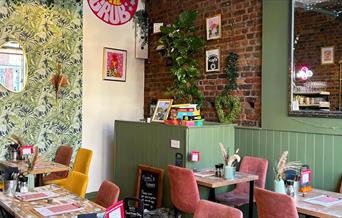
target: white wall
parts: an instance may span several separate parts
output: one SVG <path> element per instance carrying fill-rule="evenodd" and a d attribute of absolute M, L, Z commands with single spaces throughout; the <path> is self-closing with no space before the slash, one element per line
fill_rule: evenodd
<path fill-rule="evenodd" d="M 114 120 L 138 120 L 143 118 L 144 84 L 144 60 L 135 58 L 135 35 L 132 21 L 126 24 L 119 26 L 112 26 L 103 22 L 94 15 L 88 5 L 87 1 L 83 0 L 83 5 L 84 15 L 83 22 L 84 26 L 83 33 L 84 37 L 83 42 L 83 116 L 82 147 L 91 149 L 94 153 L 90 168 L 89 179 L 89 183 L 87 192 L 97 191 L 101 183 L 105 179 L 113 180 L 114 164 L 113 138 L 114 134 Z M 102 67 L 103 47 L 117 48 L 127 50 L 127 75 L 126 82 L 102 81 Z"/>

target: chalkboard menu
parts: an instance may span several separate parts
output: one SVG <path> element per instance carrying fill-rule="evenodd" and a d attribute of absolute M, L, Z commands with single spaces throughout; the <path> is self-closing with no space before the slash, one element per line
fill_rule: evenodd
<path fill-rule="evenodd" d="M 150 211 L 155 209 L 161 207 L 162 194 L 163 190 L 163 176 L 164 170 L 159 168 L 152 167 L 152 166 L 145 165 L 139 164 L 141 165 L 138 165 L 137 177 L 136 192 L 136 197 L 142 200 L 144 205 L 144 209 L 150 210 Z"/>

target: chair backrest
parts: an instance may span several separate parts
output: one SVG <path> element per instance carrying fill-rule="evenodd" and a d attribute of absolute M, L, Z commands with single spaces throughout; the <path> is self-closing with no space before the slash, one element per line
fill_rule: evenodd
<path fill-rule="evenodd" d="M 200 201 L 197 206 L 195 211 L 194 218 L 233 218 L 231 217 L 238 218 L 243 218 L 243 213 L 238 209 L 221 204 L 212 202 L 205 200 L 200 200 Z"/>
<path fill-rule="evenodd" d="M 298 218 L 298 213 L 296 208 L 296 204 L 293 198 L 287 195 L 274 192 L 259 188 L 255 188 L 255 196 L 258 214 L 258 218 L 275 218 L 273 217 L 282 218 Z"/>
<path fill-rule="evenodd" d="M 120 188 L 115 184 L 107 180 L 103 181 L 96 196 L 95 203 L 96 203 L 104 207 L 105 208 L 107 208 L 111 206 L 117 202 L 120 192 Z"/>
<path fill-rule="evenodd" d="M 341 180 L 340 189 L 340 193 L 342 193 L 342 178 Z"/>
<path fill-rule="evenodd" d="M 67 178 L 64 188 L 73 193 L 80 196 L 80 197 L 84 198 L 85 196 L 86 191 L 88 183 L 88 176 L 82 173 L 74 171 L 73 171 L 71 172 L 70 172 L 68 177 Z"/>
<path fill-rule="evenodd" d="M 73 151 L 72 147 L 64 145 L 58 147 L 55 157 L 55 162 L 68 166 L 70 165 L 70 163 L 72 156 Z M 68 172 L 70 171 L 63 171 L 61 172 L 55 172 L 51 173 L 54 174 L 59 178 L 64 178 L 68 176 Z"/>
<path fill-rule="evenodd" d="M 93 152 L 90 150 L 84 148 L 80 148 L 77 153 L 74 164 L 73 169 L 73 171 L 76 171 L 82 173 L 86 175 L 88 175 L 90 164 L 92 157 Z"/>
<path fill-rule="evenodd" d="M 179 210 L 188 213 L 194 213 L 197 205 L 200 200 L 199 192 L 195 177 L 192 170 L 175 166 L 169 165 L 168 168 L 168 172 L 170 184 L 170 188 L 171 200 L 174 206 Z"/>
<path fill-rule="evenodd" d="M 265 188 L 266 179 L 268 164 L 268 160 L 263 159 L 257 157 L 245 156 L 242 161 L 240 167 L 239 172 L 242 172 L 257 175 L 259 176 L 259 179 L 255 181 L 255 187 L 264 188 Z M 236 185 L 236 191 L 247 193 L 249 193 L 249 184 L 247 183 L 240 183 Z"/>

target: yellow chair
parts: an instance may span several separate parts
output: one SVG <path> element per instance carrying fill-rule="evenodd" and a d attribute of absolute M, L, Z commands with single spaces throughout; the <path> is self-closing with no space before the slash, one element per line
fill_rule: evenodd
<path fill-rule="evenodd" d="M 66 184 L 65 184 L 64 188 L 73 193 L 83 198 L 85 198 L 86 191 L 88 183 L 88 176 L 82 173 L 74 171 L 72 171 L 69 175 L 66 180 Z"/>
<path fill-rule="evenodd" d="M 92 158 L 93 152 L 90 150 L 84 148 L 80 148 L 77 153 L 72 171 L 79 172 L 83 174 L 88 175 L 89 171 L 90 163 Z M 65 187 L 67 179 L 66 177 L 65 179 L 53 180 L 44 182 L 45 185 L 51 184 L 55 184 L 61 186 L 61 187 Z"/>

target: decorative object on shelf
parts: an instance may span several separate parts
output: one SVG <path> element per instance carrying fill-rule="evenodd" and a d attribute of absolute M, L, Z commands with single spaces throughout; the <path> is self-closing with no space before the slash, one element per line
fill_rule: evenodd
<path fill-rule="evenodd" d="M 194 23 L 198 13 L 194 11 L 184 11 L 179 16 L 178 20 L 173 24 L 160 27 L 161 32 L 161 36 L 158 42 L 157 49 L 165 59 L 170 61 L 171 65 L 170 71 L 173 78 L 173 83 L 167 90 L 166 94 L 173 97 L 177 103 L 185 103 L 189 102 L 198 104 L 199 109 L 202 105 L 204 100 L 204 95 L 201 90 L 197 87 L 200 77 L 200 72 L 198 69 L 198 64 L 195 57 L 202 48 L 203 46 L 203 42 L 199 37 L 195 35 L 196 29 Z"/>
<path fill-rule="evenodd" d="M 215 106 L 219 120 L 222 123 L 231 123 L 236 119 L 239 117 L 241 110 L 241 105 L 239 97 L 231 95 L 230 92 L 238 88 L 236 81 L 237 75 L 238 77 L 237 68 L 237 63 L 239 56 L 235 53 L 230 53 L 226 59 L 225 69 L 224 70 L 227 76 L 228 83 L 225 87 L 223 91 L 220 95 L 216 97 L 215 102 Z"/>
<path fill-rule="evenodd" d="M 287 162 L 288 158 L 288 151 L 284 151 L 281 156 L 279 160 L 275 165 L 274 170 L 275 175 L 274 186 L 274 191 L 279 193 L 286 194 L 285 185 L 284 181 L 286 174 L 285 176 L 286 171 L 290 170 L 295 172 L 299 174 L 300 169 L 302 165 L 299 161 L 297 161 Z"/>
<path fill-rule="evenodd" d="M 50 81 L 52 86 L 53 86 L 55 93 L 56 101 L 58 101 L 60 89 L 63 87 L 69 86 L 68 85 L 69 83 L 67 78 L 62 72 L 62 68 L 61 64 L 57 64 L 56 68 L 56 72 L 52 75 L 51 81 Z"/>
<path fill-rule="evenodd" d="M 147 10 L 137 10 L 133 18 L 135 24 L 135 28 L 136 46 L 135 45 L 136 53 L 136 58 L 148 59 L 148 35 L 150 27 L 150 24 L 148 15 L 146 11 Z"/>
<path fill-rule="evenodd" d="M 152 121 L 155 122 L 164 122 L 168 117 L 169 113 L 173 100 L 171 99 L 159 99 L 158 101 L 152 117 Z"/>
<path fill-rule="evenodd" d="M 206 30 L 207 40 L 211 40 L 221 38 L 221 14 L 219 14 L 212 17 L 206 19 Z"/>
<path fill-rule="evenodd" d="M 106 23 L 112 25 L 122 25 L 126 23 L 132 19 L 137 9 L 138 5 L 138 0 L 105 0 L 107 1 L 99 0 L 88 0 L 88 3 L 90 8 L 95 15 L 100 19 Z"/>
<path fill-rule="evenodd" d="M 237 163 L 239 163 L 241 159 L 239 155 L 238 156 L 239 149 L 237 149 L 233 155 L 229 156 L 229 154 L 222 143 L 219 143 L 219 145 L 223 159 L 224 159 L 225 166 L 224 167 L 224 178 L 227 179 L 234 179 L 235 177 L 236 167 Z"/>
<path fill-rule="evenodd" d="M 206 72 L 211 72 L 220 71 L 220 49 L 215 49 L 213 50 L 207 50 L 206 53 Z"/>
<path fill-rule="evenodd" d="M 327 47 L 322 47 L 321 50 L 321 64 L 334 64 L 334 46 L 331 46 Z"/>
<path fill-rule="evenodd" d="M 126 81 L 126 77 L 127 57 L 127 51 L 118 49 L 108 48 L 105 47 L 103 51 L 103 80 L 119 81 L 124 82 Z"/>

